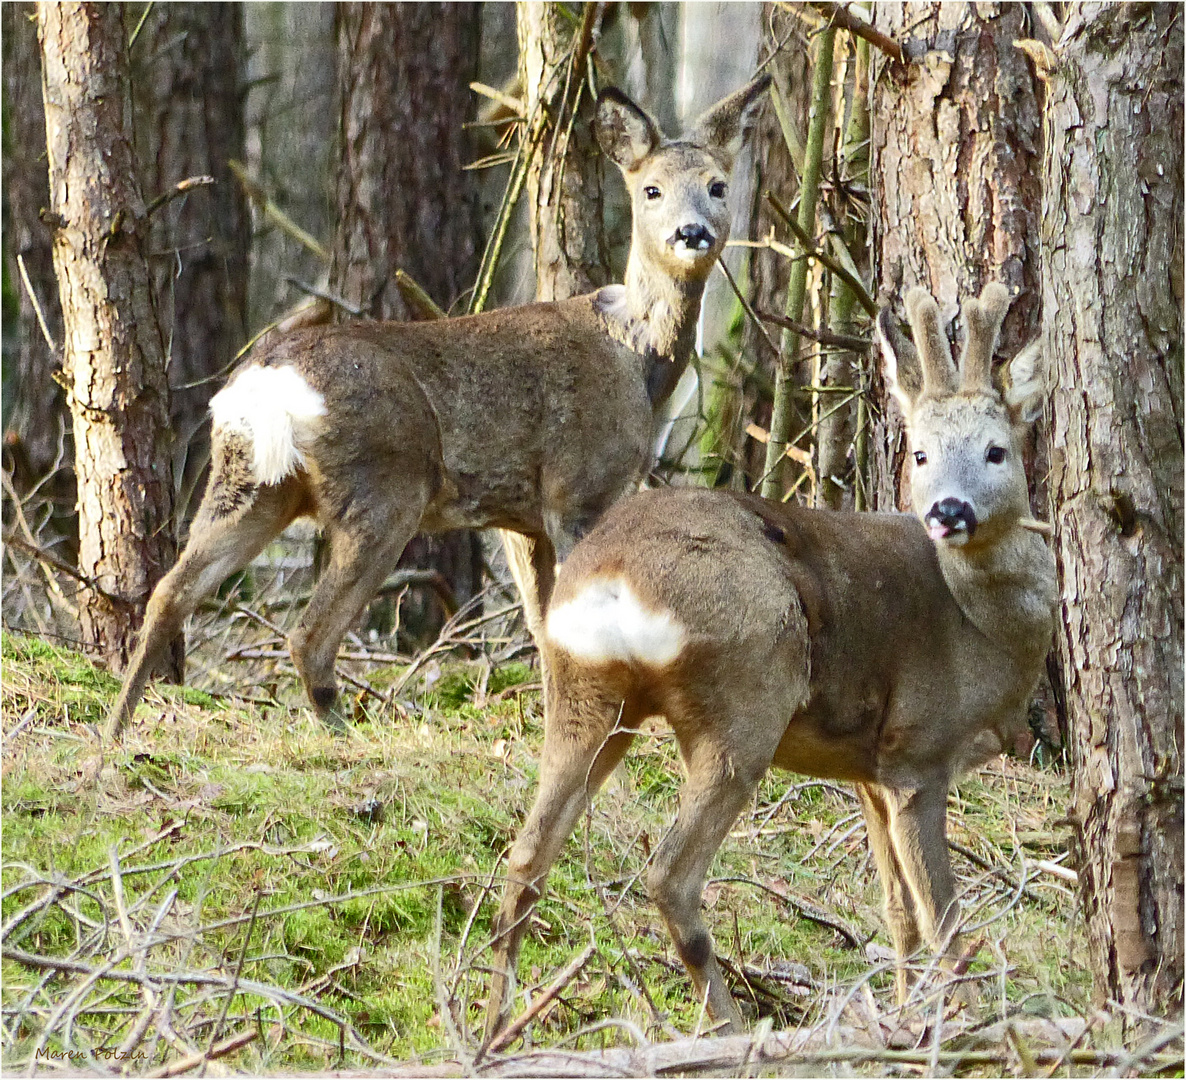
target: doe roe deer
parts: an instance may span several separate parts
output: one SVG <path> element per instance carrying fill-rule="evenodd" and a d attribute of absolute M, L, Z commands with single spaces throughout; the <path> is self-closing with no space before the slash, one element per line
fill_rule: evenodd
<path fill-rule="evenodd" d="M 730 220 L 727 179 L 750 117 L 770 79 L 764 75 L 705 111 L 683 140 L 664 140 L 654 120 L 621 93 L 609 88 L 598 99 L 595 123 L 599 146 L 622 170 L 632 199 L 633 229 L 625 282 L 580 297 L 431 322 L 356 322 L 291 331 L 241 366 L 212 401 L 212 462 L 208 485 L 177 566 L 157 585 L 106 731 L 114 738 L 131 717 L 155 662 L 199 603 L 297 517 L 312 516 L 329 539 L 329 558 L 299 625 L 289 638 L 291 655 L 318 716 L 331 727 L 342 727 L 333 667 L 341 638 L 382 584 L 414 532 L 500 527 L 533 636 L 539 633 L 558 563 L 617 497 L 642 478 L 650 464 L 654 411 L 668 398 L 691 356 L 704 285 L 727 239 Z"/>
<path fill-rule="evenodd" d="M 1036 347 L 1021 351 L 1010 364 L 1011 387 L 995 389 L 991 372 L 995 341 L 1011 298 L 1003 285 L 991 284 L 964 305 L 966 343 L 957 372 L 933 297 L 919 287 L 906 298 L 915 347 L 899 332 L 885 309 L 879 319 L 887 383 L 903 405 L 913 456 L 913 515 L 810 510 L 726 492 L 681 488 L 646 491 L 618 502 L 561 567 L 544 631 L 545 729 L 538 797 L 510 852 L 505 892 L 495 923 L 487 1040 L 500 1032 L 523 935 L 548 873 L 589 799 L 622 758 L 645 717 L 662 715 L 675 733 L 686 771 L 677 819 L 653 857 L 647 887 L 712 1018 L 734 1029 L 742 1023 L 699 913 L 705 876 L 720 845 L 769 766 L 855 783 L 884 892 L 886 917 L 897 953 L 903 960 L 923 945 L 952 956 L 958 918 L 946 838 L 946 798 L 953 778 L 1008 746 L 1023 720 L 1051 639 L 1056 586 L 1054 560 L 1030 518 L 1022 456 L 1023 434 L 1042 406 L 1044 377 Z M 908 989 L 906 971 L 898 968 L 899 997 Z"/>

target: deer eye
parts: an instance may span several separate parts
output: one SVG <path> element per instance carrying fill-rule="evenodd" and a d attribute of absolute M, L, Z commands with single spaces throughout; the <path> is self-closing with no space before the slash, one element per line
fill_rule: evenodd
<path fill-rule="evenodd" d="M 994 446 L 988 449 L 986 457 L 988 462 L 994 464 L 1001 464 L 1006 460 L 1007 453 L 1004 447 Z"/>
<path fill-rule="evenodd" d="M 915 451 L 913 456 L 916 464 L 920 466 L 927 464 L 927 454 L 923 451 Z"/>
<path fill-rule="evenodd" d="M 711 183 L 708 190 L 711 197 L 717 199 L 723 199 L 727 191 L 727 186 L 724 181 L 718 180 Z"/>
<path fill-rule="evenodd" d="M 659 199 L 662 193 L 658 187 L 653 185 L 649 185 L 644 188 L 644 194 L 649 201 L 653 201 Z"/>

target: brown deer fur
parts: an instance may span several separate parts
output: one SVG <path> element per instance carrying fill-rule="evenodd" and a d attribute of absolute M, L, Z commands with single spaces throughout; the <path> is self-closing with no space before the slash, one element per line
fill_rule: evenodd
<path fill-rule="evenodd" d="M 885 894 L 886 915 L 895 948 L 904 959 L 921 946 L 951 954 L 958 919 L 945 833 L 947 787 L 962 771 L 1001 751 L 1023 720 L 1050 641 L 1055 590 L 1054 561 L 1041 538 L 1029 529 L 1021 437 L 1044 393 L 1035 350 L 1025 350 L 1011 363 L 1012 387 L 1005 395 L 991 386 L 989 365 L 1009 294 L 992 284 L 964 306 L 969 339 L 962 379 L 952 362 L 935 303 L 923 290 L 913 290 L 906 303 L 921 357 L 882 312 L 886 380 L 903 401 L 915 462 L 911 486 L 917 515 L 843 513 L 784 505 L 749 496 L 686 488 L 649 491 L 621 500 L 575 549 L 560 571 L 544 630 L 545 733 L 538 798 L 510 853 L 505 893 L 496 922 L 487 1035 L 499 1032 L 522 938 L 547 874 L 586 803 L 623 756 L 643 719 L 661 714 L 675 732 L 687 773 L 676 822 L 653 857 L 648 888 L 712 1017 L 737 1027 L 741 1017 L 724 981 L 699 911 L 704 878 L 720 844 L 769 766 L 856 783 Z"/>
<path fill-rule="evenodd" d="M 341 637 L 382 583 L 414 532 L 493 526 L 513 532 L 507 554 L 534 634 L 540 627 L 557 564 L 616 498 L 642 477 L 650 463 L 654 409 L 671 393 L 691 354 L 704 284 L 727 238 L 729 218 L 726 181 L 750 113 L 770 80 L 764 76 L 710 108 L 684 140 L 664 141 L 652 119 L 616 90 L 599 98 L 596 121 L 601 148 L 622 170 L 632 198 L 633 236 L 625 283 L 561 302 L 539 303 L 467 317 L 419 323 L 352 323 L 304 328 L 282 336 L 238 369 L 213 403 L 212 474 L 184 553 L 151 597 L 140 641 L 108 723 L 113 737 L 130 718 L 154 663 L 199 602 L 300 514 L 314 517 L 329 538 L 330 558 L 289 647 L 319 717 L 340 727 L 333 665 Z"/>

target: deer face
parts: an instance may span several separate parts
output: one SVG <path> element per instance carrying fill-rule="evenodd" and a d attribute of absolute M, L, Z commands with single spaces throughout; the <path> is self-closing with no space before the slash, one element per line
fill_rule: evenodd
<path fill-rule="evenodd" d="M 1009 365 L 1010 388 L 1005 392 L 993 386 L 991 364 L 999 328 L 1011 300 L 1003 285 L 989 284 L 978 299 L 965 302 L 966 339 L 959 369 L 954 366 L 934 299 L 923 289 L 913 289 L 907 297 L 907 309 L 915 340 L 913 347 L 899 332 L 885 309 L 878 319 L 887 383 L 903 407 L 913 460 L 911 482 L 912 506 L 935 542 L 952 546 L 976 546 L 990 542 L 1030 512 L 1021 450 L 1024 432 L 1041 409 L 1043 380 L 1036 343 L 1023 350 Z"/>
<path fill-rule="evenodd" d="M 698 119 L 685 140 L 665 141 L 653 119 L 620 92 L 610 87 L 599 96 L 595 129 L 601 148 L 621 169 L 631 196 L 633 221 L 632 255 L 678 279 L 704 280 L 726 244 L 731 218 L 728 197 L 728 178 L 746 126 L 770 80 L 764 76 L 714 105 Z"/>
<path fill-rule="evenodd" d="M 640 246 L 645 259 L 677 277 L 706 277 L 728 238 L 731 216 L 728 201 L 728 172 L 713 155 L 694 145 L 676 143 L 664 146 L 646 157 L 637 169 L 625 174 L 631 196 L 633 220 L 633 243 Z"/>

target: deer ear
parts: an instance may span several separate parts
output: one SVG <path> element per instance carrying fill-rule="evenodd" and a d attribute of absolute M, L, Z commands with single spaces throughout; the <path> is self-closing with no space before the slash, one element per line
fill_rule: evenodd
<path fill-rule="evenodd" d="M 690 134 L 694 141 L 723 158 L 726 165 L 731 168 L 734 159 L 741 146 L 747 129 L 755 119 L 763 95 L 769 87 L 772 80 L 770 74 L 763 74 L 739 90 L 717 102 L 702 114 L 693 125 Z"/>
<path fill-rule="evenodd" d="M 607 87 L 599 94 L 594 125 L 595 135 L 603 151 L 625 172 L 633 171 L 661 142 L 661 135 L 657 126 L 650 116 L 615 87 Z"/>
<path fill-rule="evenodd" d="M 1011 415 L 1015 423 L 1031 423 L 1041 415 L 1046 394 L 1046 367 L 1040 339 L 1035 339 L 1018 353 L 1008 365 L 1010 385 L 1004 396 Z"/>
<path fill-rule="evenodd" d="M 883 360 L 883 376 L 887 387 L 898 401 L 904 414 L 908 417 L 922 389 L 922 371 L 917 353 L 913 345 L 899 329 L 889 308 L 885 306 L 879 313 L 877 320 L 878 336 L 880 340 Z"/>

